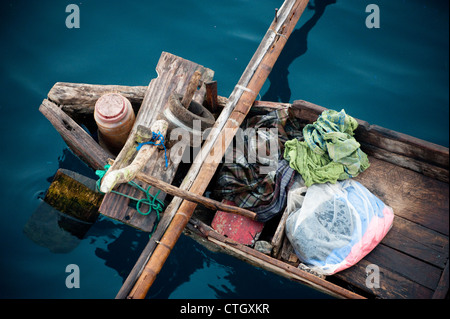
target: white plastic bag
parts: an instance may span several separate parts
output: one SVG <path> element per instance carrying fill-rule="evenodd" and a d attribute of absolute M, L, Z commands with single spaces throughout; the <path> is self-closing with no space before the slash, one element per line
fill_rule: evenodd
<path fill-rule="evenodd" d="M 384 237 L 392 226 L 394 214 L 392 209 L 367 190 L 364 186 L 351 179 L 336 183 L 314 184 L 308 188 L 302 207 L 291 214 L 286 221 L 286 233 L 299 259 L 313 270 L 324 275 L 330 275 L 354 265 L 372 250 Z"/>

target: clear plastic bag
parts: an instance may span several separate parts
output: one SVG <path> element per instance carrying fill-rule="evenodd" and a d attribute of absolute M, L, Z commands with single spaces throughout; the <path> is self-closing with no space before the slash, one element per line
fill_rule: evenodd
<path fill-rule="evenodd" d="M 286 221 L 286 234 L 292 245 L 299 259 L 313 270 L 324 275 L 331 275 L 354 265 L 372 250 L 384 237 L 392 226 L 394 214 L 392 208 L 386 205 L 362 185 L 354 180 L 349 179 L 338 183 L 314 184 L 308 188 L 301 208 L 292 213 Z"/>
<path fill-rule="evenodd" d="M 289 189 L 287 196 L 287 200 L 286 209 L 288 215 L 301 208 L 304 200 L 307 189 L 302 178 L 300 174 L 295 174 L 293 186 Z"/>

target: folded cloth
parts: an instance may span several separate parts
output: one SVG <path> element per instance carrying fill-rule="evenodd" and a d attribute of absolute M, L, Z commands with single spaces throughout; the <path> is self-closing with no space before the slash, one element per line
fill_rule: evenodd
<path fill-rule="evenodd" d="M 237 206 L 257 211 L 259 221 L 266 221 L 283 210 L 286 203 L 286 189 L 292 182 L 295 172 L 282 157 L 285 142 L 290 139 L 301 137 L 300 125 L 296 118 L 290 115 L 288 109 L 283 109 L 270 112 L 265 115 L 250 117 L 241 128 L 244 129 L 236 137 L 232 149 L 232 161 L 227 161 L 222 165 L 216 185 L 215 195 L 220 198 L 224 198 L 233 201 Z M 271 143 L 277 145 L 276 149 L 266 147 Z M 270 154 L 266 156 L 266 150 L 271 150 Z M 251 154 L 258 154 L 258 156 L 251 156 Z M 265 152 L 260 152 L 261 148 Z"/>
<path fill-rule="evenodd" d="M 316 122 L 306 125 L 303 130 L 304 142 L 297 139 L 290 140 L 285 143 L 284 158 L 289 161 L 291 167 L 301 174 L 307 187 L 315 183 L 323 183 L 327 182 L 336 183 L 337 180 L 342 180 L 356 176 L 369 167 L 369 163 L 367 155 L 360 149 L 360 145 L 353 136 L 358 124 L 354 118 L 346 114 L 344 109 L 339 112 L 332 110 L 325 110 L 318 118 Z"/>

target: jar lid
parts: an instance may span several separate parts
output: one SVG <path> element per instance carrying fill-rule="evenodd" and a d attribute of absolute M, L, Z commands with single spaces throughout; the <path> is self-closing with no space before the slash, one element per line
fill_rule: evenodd
<path fill-rule="evenodd" d="M 127 102 L 126 98 L 121 95 L 117 93 L 108 93 L 110 94 L 105 94 L 98 99 L 95 105 L 95 112 L 98 118 L 102 121 L 110 123 L 117 122 L 123 119 L 127 112 L 126 102 Z"/>

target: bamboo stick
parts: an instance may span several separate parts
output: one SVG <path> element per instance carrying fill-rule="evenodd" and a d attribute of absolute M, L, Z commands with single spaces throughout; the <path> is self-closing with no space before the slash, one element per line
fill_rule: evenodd
<path fill-rule="evenodd" d="M 209 135 L 199 155 L 201 159 L 199 170 L 191 169 L 188 173 L 190 179 L 194 179 L 190 191 L 197 194 L 203 194 L 216 169 L 223 155 L 249 110 L 268 76 L 280 53 L 307 4 L 309 0 L 286 0 L 280 10 L 276 20 L 272 23 L 264 38 L 246 69 L 238 84 L 233 91 L 226 106 L 217 120 L 214 127 L 219 133 Z M 193 213 L 197 204 L 187 201 L 183 201 L 177 211 L 159 244 L 154 251 L 128 297 L 141 299 L 145 298 L 148 291 L 165 262 L 170 252 Z"/>
<path fill-rule="evenodd" d="M 136 178 L 171 195 L 176 196 L 195 203 L 200 204 L 208 208 L 215 210 L 220 210 L 231 213 L 237 214 L 248 217 L 255 220 L 257 216 L 257 214 L 251 211 L 235 206 L 228 205 L 206 197 L 192 193 L 188 191 L 178 188 L 174 186 L 149 175 L 138 173 Z"/>

